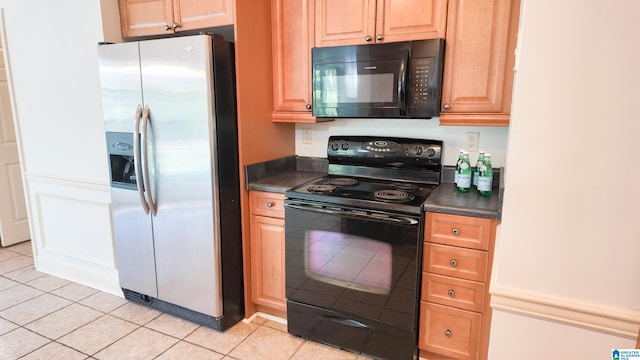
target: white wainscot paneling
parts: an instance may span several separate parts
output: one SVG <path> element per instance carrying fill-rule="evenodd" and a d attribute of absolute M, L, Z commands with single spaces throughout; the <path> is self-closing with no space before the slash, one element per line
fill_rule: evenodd
<path fill-rule="evenodd" d="M 31 174 L 26 174 L 32 213 L 32 231 L 35 265 L 38 270 L 56 276 L 117 295 L 122 296 L 118 284 L 117 270 L 111 224 L 110 199 L 109 185 L 69 179 Z"/>
<path fill-rule="evenodd" d="M 494 310 L 506 312 L 522 316 L 534 318 L 601 333 L 611 336 L 629 339 L 635 339 L 638 333 L 638 325 L 640 321 L 640 311 L 618 308 L 607 305 L 590 303 L 579 299 L 564 298 L 547 294 L 542 294 L 493 283 L 491 287 L 491 305 Z"/>

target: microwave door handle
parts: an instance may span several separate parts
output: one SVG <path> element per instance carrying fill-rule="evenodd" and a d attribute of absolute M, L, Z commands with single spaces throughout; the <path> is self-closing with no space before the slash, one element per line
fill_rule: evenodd
<path fill-rule="evenodd" d="M 406 58 L 401 61 L 399 72 L 397 90 L 398 102 L 400 115 L 405 115 L 407 110 L 406 105 L 406 89 L 407 65 L 408 61 Z"/>
<path fill-rule="evenodd" d="M 136 182 L 137 192 L 138 193 L 140 202 L 145 213 L 148 214 L 150 210 L 144 195 L 143 181 L 141 165 L 140 142 L 140 134 L 139 130 L 142 113 L 142 106 L 138 105 L 135 115 L 134 122 L 133 144 L 134 148 L 134 170 L 136 178 Z"/>

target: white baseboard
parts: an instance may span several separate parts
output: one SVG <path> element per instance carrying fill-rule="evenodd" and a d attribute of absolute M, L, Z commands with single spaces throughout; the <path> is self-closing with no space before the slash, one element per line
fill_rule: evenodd
<path fill-rule="evenodd" d="M 117 271 L 114 269 L 82 261 L 82 260 L 71 258 L 41 250 L 34 260 L 35 266 L 38 271 L 42 272 L 74 282 L 102 291 L 124 298 L 121 288 L 119 286 Z"/>

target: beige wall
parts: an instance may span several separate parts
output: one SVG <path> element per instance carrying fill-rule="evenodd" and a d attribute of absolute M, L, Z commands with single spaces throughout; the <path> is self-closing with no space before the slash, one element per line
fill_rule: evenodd
<path fill-rule="evenodd" d="M 101 14 L 102 10 L 113 13 L 117 0 L 69 0 L 59 1 L 37 0 L 0 0 L 0 6 L 4 11 L 5 48 L 10 62 L 10 72 L 24 176 L 35 264 L 38 270 L 114 293 L 119 293 L 110 218 L 110 196 L 97 57 L 97 45 L 99 41 L 114 40 L 113 23 L 104 28 Z"/>
<path fill-rule="evenodd" d="M 309 124 L 296 124 L 296 154 L 300 156 L 327 157 L 327 140 L 330 135 L 370 135 L 403 137 L 442 140 L 444 144 L 444 164 L 449 165 L 455 165 L 460 149 L 465 148 L 467 132 L 476 132 L 480 133 L 479 149 L 491 153 L 492 157 L 492 163 L 494 167 L 501 167 L 505 164 L 508 128 L 502 127 L 477 127 L 439 126 L 439 118 L 429 119 L 339 119 L 325 123 Z M 313 139 L 310 144 L 303 143 L 303 130 L 310 130 Z M 470 152 L 470 158 L 473 163 L 477 158 L 478 152 Z"/>
<path fill-rule="evenodd" d="M 640 163 L 637 156 L 640 131 L 639 63 L 640 2 L 632 0 L 586 2 L 581 0 L 524 0 L 521 20 L 520 53 L 509 138 L 503 213 L 492 287 L 495 312 L 490 353 L 492 359 L 533 359 L 552 358 L 549 354 L 572 354 L 568 358 L 607 359 L 612 348 L 633 347 L 640 319 L 640 237 L 638 227 L 640 216 Z M 527 315 L 551 321 L 545 322 L 526 320 Z M 524 338 L 529 345 L 515 357 L 508 355 L 524 349 Z M 581 330 L 566 324 L 574 324 L 588 331 Z"/>

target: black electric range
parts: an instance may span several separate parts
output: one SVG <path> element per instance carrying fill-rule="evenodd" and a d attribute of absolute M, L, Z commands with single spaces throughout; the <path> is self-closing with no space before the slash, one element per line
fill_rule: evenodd
<path fill-rule="evenodd" d="M 401 138 L 350 136 L 330 136 L 327 148 L 329 164 L 327 175 L 286 191 L 285 212 L 286 287 L 288 331 L 292 334 L 379 359 L 417 359 L 417 338 L 424 218 L 422 205 L 433 189 L 440 182 L 442 151 L 442 141 Z"/>

